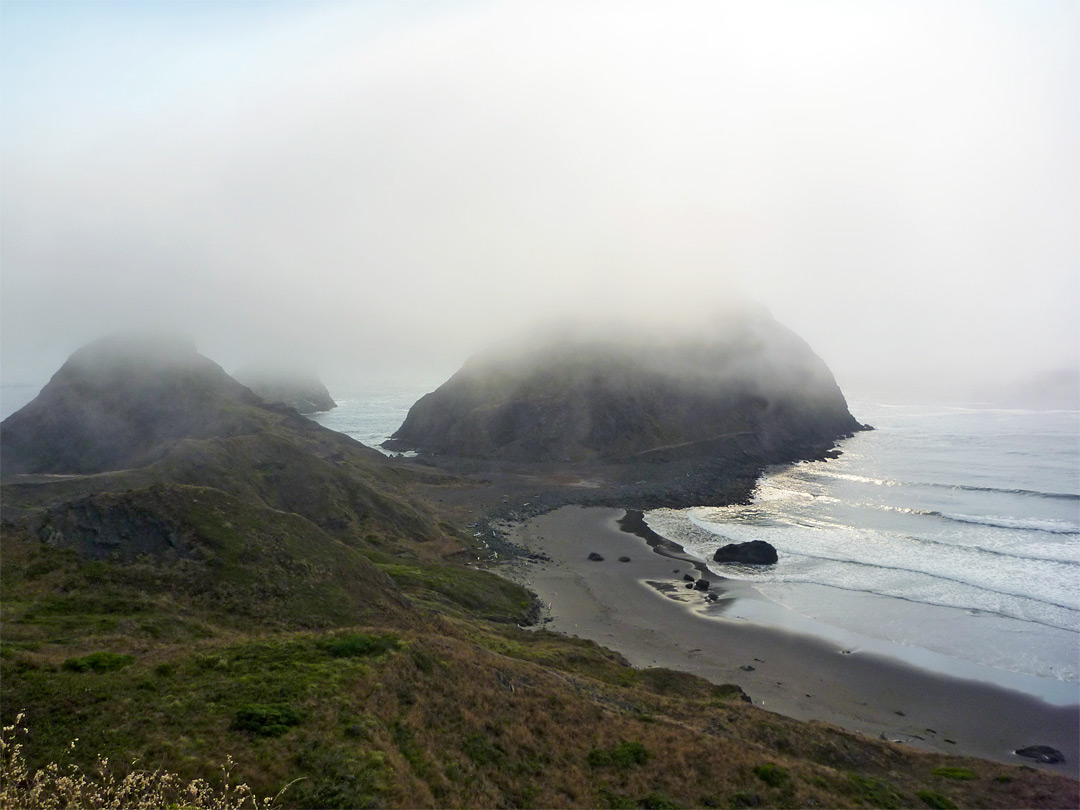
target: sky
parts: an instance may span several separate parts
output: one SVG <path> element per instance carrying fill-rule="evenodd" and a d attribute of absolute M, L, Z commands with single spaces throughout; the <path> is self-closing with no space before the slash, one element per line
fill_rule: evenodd
<path fill-rule="evenodd" d="M 1080 365 L 1080 69 L 1080 4 L 1050 0 L 835 0 L 336 2 L 95 2 L 3 1 L 0 11 L 0 379 L 43 383 L 78 346 L 116 330 L 152 327 L 184 332 L 227 370 L 273 357 L 311 365 L 329 381 L 449 376 L 469 355 L 543 320 L 619 313 L 645 323 L 693 319 L 740 295 L 762 303 L 825 358 L 844 388 L 886 383 L 929 390 L 963 381 L 1007 381 Z"/>

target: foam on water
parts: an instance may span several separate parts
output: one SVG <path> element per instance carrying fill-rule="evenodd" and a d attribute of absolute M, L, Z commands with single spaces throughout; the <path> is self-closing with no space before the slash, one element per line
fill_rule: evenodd
<path fill-rule="evenodd" d="M 1080 681 L 1080 463 L 1076 412 L 1051 412 L 866 406 L 852 410 L 880 428 L 845 442 L 841 459 L 796 465 L 765 476 L 751 505 L 652 511 L 646 517 L 652 527 L 708 561 L 719 544 L 763 539 L 779 551 L 779 564 L 769 567 L 714 565 L 718 574 L 751 581 L 762 594 L 799 614 L 838 628 L 1007 670 L 1072 682 Z"/>

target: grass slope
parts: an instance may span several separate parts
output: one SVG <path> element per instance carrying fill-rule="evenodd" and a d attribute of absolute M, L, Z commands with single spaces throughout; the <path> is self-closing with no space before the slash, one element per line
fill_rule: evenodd
<path fill-rule="evenodd" d="M 28 749 L 34 765 L 65 757 L 68 740 L 81 738 L 71 757 L 86 768 L 98 751 L 119 762 L 139 759 L 192 777 L 210 777 L 226 752 L 240 763 L 238 775 L 263 796 L 298 778 L 281 803 L 295 807 L 806 807 L 916 807 L 923 806 L 1040 807 L 1070 806 L 1076 799 L 1076 782 L 1030 769 L 918 753 L 825 726 L 786 720 L 741 702 L 738 691 L 669 671 L 634 670 L 594 645 L 545 634 L 433 618 L 426 630 L 350 627 L 328 632 L 294 632 L 151 647 L 99 669 L 68 663 L 59 649 L 31 664 L 10 652 L 3 657 L 7 707 L 29 706 Z M 963 769 L 964 780 L 948 776 Z"/>

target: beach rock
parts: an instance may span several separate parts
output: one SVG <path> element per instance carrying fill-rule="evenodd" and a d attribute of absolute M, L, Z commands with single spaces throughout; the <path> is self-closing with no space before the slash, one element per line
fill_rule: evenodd
<path fill-rule="evenodd" d="M 840 438 L 863 428 L 851 414 L 830 370 L 802 339 L 775 320 L 763 306 L 736 305 L 700 324 L 678 324 L 666 329 L 646 330 L 640 322 L 627 326 L 568 324 L 556 332 L 501 342 L 499 347 L 469 359 L 452 378 L 414 404 L 401 427 L 383 446 L 392 450 L 411 449 L 447 456 L 522 462 L 570 462 L 655 463 L 722 456 L 750 463 L 777 463 L 818 456 Z"/>
<path fill-rule="evenodd" d="M 591 561 L 604 561 L 605 558 L 600 554 L 596 552 L 592 552 L 588 555 L 587 559 Z"/>
<path fill-rule="evenodd" d="M 1065 762 L 1065 758 L 1061 752 L 1051 747 L 1042 745 L 1030 746 L 1014 751 L 1016 755 L 1032 759 L 1036 761 L 1048 764 L 1053 764 Z"/>
<path fill-rule="evenodd" d="M 627 556 L 621 556 L 618 558 L 620 562 L 622 562 L 626 563 L 631 562 L 631 558 Z"/>
<path fill-rule="evenodd" d="M 715 562 L 754 564 L 762 565 L 775 564 L 778 560 L 776 549 L 766 541 L 756 540 L 743 543 L 724 545 L 716 551 L 713 558 Z"/>
<path fill-rule="evenodd" d="M 705 579 L 698 579 L 694 585 L 695 590 L 701 591 L 705 591 L 709 589 L 710 585 L 709 581 Z"/>
<path fill-rule="evenodd" d="M 695 581 L 695 577 L 693 575 L 689 574 L 684 574 L 682 579 L 691 583 Z"/>

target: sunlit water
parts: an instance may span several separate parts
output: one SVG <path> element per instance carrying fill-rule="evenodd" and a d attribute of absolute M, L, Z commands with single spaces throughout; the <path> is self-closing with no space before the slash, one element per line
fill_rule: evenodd
<path fill-rule="evenodd" d="M 1072 682 L 1080 681 L 1080 436 L 1077 411 L 1047 412 L 888 405 L 855 402 L 851 411 L 879 428 L 846 441 L 839 460 L 797 464 L 764 477 L 750 506 L 651 511 L 646 517 L 653 528 L 708 560 L 720 544 L 761 539 L 777 547 L 780 559 L 774 567 L 711 565 L 717 573 L 752 582 L 763 595 L 799 614 L 848 631 L 1007 670 Z"/>

